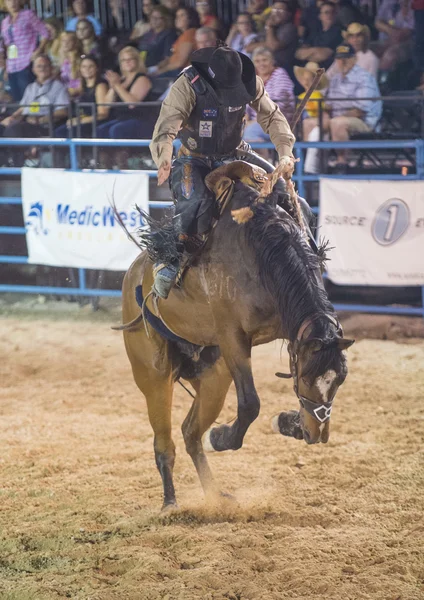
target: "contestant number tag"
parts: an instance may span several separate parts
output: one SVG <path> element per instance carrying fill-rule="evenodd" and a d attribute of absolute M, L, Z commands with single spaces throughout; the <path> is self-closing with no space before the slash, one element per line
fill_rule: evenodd
<path fill-rule="evenodd" d="M 213 122 L 211 121 L 200 121 L 199 128 L 199 137 L 203 137 L 210 138 L 212 137 L 212 128 Z"/>
<path fill-rule="evenodd" d="M 18 57 L 18 49 L 16 45 L 14 44 L 13 44 L 9 46 L 8 45 L 7 54 L 8 59 L 17 59 Z"/>
<path fill-rule="evenodd" d="M 36 102 L 32 102 L 31 104 L 30 102 L 29 111 L 30 113 L 35 114 L 39 113 L 40 109 L 40 103 Z"/>

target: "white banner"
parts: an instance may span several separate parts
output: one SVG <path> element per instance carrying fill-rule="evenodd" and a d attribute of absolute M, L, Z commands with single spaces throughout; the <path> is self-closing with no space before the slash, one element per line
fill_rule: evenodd
<path fill-rule="evenodd" d="M 328 240 L 334 248 L 330 253 L 330 260 L 327 265 L 329 277 L 334 283 L 344 285 L 357 284 L 361 285 L 418 286 L 424 285 L 424 181 L 378 181 L 352 180 L 323 178 L 320 182 L 320 201 L 319 236 Z"/>
<path fill-rule="evenodd" d="M 27 239 L 29 262 L 35 264 L 66 267 L 118 270 L 126 270 L 141 251 L 128 239 L 114 216 L 114 211 L 110 203 L 114 202 L 123 221 L 130 232 L 134 232 L 145 224 L 135 206 L 135 204 L 148 213 L 149 207 L 149 178 L 147 174 L 120 174 L 68 172 L 50 169 L 38 169 L 28 168 L 22 170 L 22 196 L 24 219 L 27 232 Z"/>

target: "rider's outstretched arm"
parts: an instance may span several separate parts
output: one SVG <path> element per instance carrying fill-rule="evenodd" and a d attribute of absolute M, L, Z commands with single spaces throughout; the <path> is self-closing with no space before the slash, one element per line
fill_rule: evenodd
<path fill-rule="evenodd" d="M 256 83 L 256 98 L 249 104 L 257 113 L 257 120 L 264 132 L 270 135 L 272 142 L 277 150 L 280 159 L 284 156 L 292 156 L 292 151 L 295 141 L 295 137 L 292 132 L 288 122 L 276 103 L 272 101 L 265 89 L 261 79 L 257 76 Z"/>

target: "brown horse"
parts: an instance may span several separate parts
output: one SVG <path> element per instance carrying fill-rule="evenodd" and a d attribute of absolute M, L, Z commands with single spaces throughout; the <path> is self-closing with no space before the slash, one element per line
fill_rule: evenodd
<path fill-rule="evenodd" d="M 299 413 L 295 413 L 289 434 L 303 439 L 309 444 L 328 441 L 330 412 L 335 394 L 347 375 L 345 351 L 354 341 L 344 339 L 332 305 L 329 301 L 322 281 L 319 258 L 311 249 L 300 227 L 286 211 L 276 205 L 275 191 L 263 202 L 258 202 L 259 192 L 238 181 L 233 186 L 233 194 L 200 255 L 185 274 L 182 285 L 174 288 L 167 300 L 154 303 L 152 296 L 146 297 L 152 286 L 152 263 L 146 251 L 142 253 L 129 268 L 123 283 L 123 321 L 124 340 L 136 384 L 147 399 L 149 419 L 154 432 L 154 447 L 156 462 L 163 481 L 165 507 L 176 505 L 173 475 L 175 448 L 171 433 L 171 411 L 174 382 L 180 378 L 190 382 L 196 396 L 182 426 L 186 449 L 192 459 L 206 494 L 218 494 L 203 448 L 218 451 L 240 448 L 248 428 L 259 414 L 260 404 L 252 373 L 251 362 L 251 347 L 278 339 L 287 340 L 295 392 L 300 402 Z M 232 424 L 210 428 L 219 415 L 232 380 L 236 388 L 238 404 L 237 417 Z M 148 311 L 171 330 L 173 339 L 167 340 L 141 318 L 142 295 Z M 242 224 L 237 224 L 231 216 L 247 206 L 250 217 Z M 283 412 L 274 425 L 283 433 L 288 432 Z M 219 181 L 214 191 L 221 190 Z"/>

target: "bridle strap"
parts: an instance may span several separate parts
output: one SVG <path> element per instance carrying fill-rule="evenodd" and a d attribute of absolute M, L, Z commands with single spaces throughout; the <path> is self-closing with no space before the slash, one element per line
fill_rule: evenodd
<path fill-rule="evenodd" d="M 298 385 L 298 369 L 297 364 L 298 358 L 297 351 L 302 342 L 303 335 L 309 326 L 316 320 L 324 317 L 332 323 L 337 329 L 337 333 L 343 334 L 342 328 L 337 318 L 332 315 L 325 313 L 316 313 L 307 319 L 301 324 L 294 342 L 289 344 L 288 349 L 290 359 L 291 375 L 293 378 L 293 387 L 301 405 L 314 419 L 321 423 L 325 423 L 330 419 L 332 407 L 332 401 L 326 403 L 318 404 L 299 394 Z"/>

